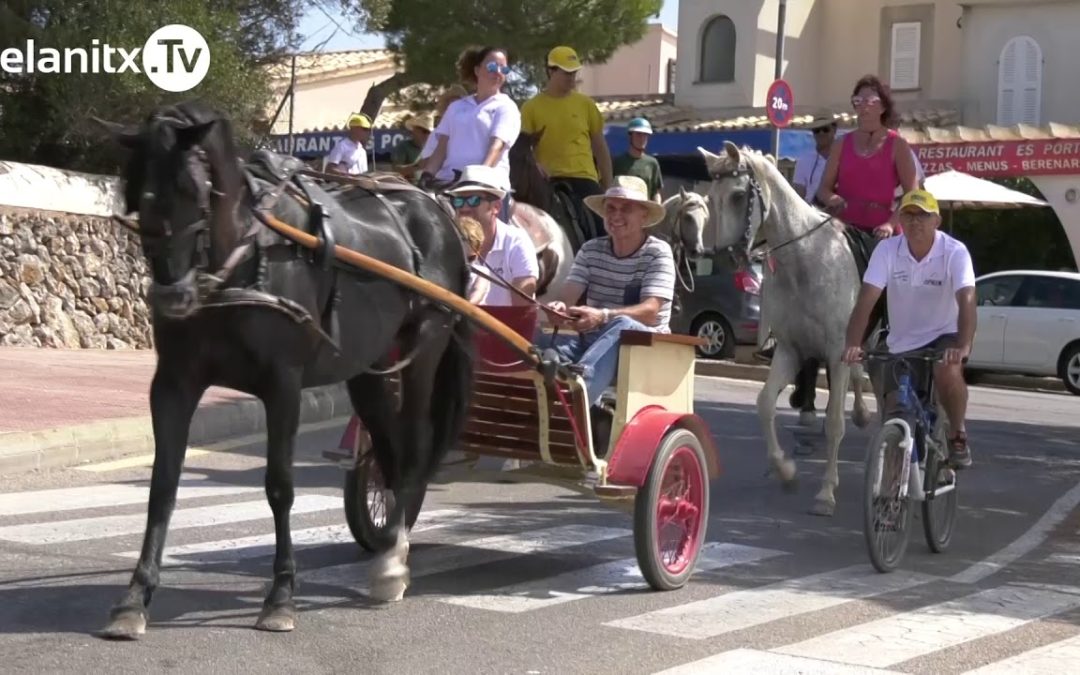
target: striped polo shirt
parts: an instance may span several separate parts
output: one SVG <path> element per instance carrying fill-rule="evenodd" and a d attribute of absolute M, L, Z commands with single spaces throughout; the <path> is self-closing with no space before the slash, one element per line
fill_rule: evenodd
<path fill-rule="evenodd" d="M 612 309 L 637 304 L 649 297 L 657 297 L 663 300 L 658 316 L 657 324 L 651 327 L 656 332 L 668 333 L 675 282 L 675 269 L 671 246 L 662 240 L 650 235 L 639 249 L 629 256 L 618 258 L 613 253 L 610 237 L 606 236 L 593 239 L 585 243 L 576 256 L 567 282 L 580 284 L 586 287 L 586 304 L 591 307 Z M 635 298 L 627 297 L 628 291 L 639 285 L 641 293 Z"/>

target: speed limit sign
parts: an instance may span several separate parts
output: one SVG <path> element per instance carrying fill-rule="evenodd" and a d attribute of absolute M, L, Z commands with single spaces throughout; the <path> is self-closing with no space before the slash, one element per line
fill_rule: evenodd
<path fill-rule="evenodd" d="M 794 107 L 793 102 L 793 94 L 791 86 L 784 79 L 777 79 L 770 86 L 766 95 L 766 110 L 769 121 L 777 128 L 783 128 L 789 126 L 793 118 Z"/>

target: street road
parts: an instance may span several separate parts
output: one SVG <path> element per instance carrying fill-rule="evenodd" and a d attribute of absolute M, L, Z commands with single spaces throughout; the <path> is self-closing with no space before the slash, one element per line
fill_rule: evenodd
<path fill-rule="evenodd" d="M 411 541 L 412 584 L 402 604 L 372 607 L 364 597 L 370 559 L 350 538 L 341 508 L 341 470 L 319 458 L 321 449 L 336 444 L 343 424 L 325 425 L 300 436 L 293 527 L 299 572 L 299 625 L 291 634 L 267 634 L 252 630 L 270 574 L 273 533 L 263 492 L 262 444 L 191 453 L 169 537 L 161 588 L 153 600 L 149 633 L 138 643 L 110 643 L 93 637 L 128 580 L 142 539 L 149 468 L 146 458 L 0 480 L 0 668 L 5 672 L 605 673 L 710 672 L 755 673 L 1074 673 L 1080 658 L 1080 417 L 1075 396 L 973 388 L 970 430 L 976 466 L 961 475 L 959 528 L 948 553 L 929 553 L 917 519 L 903 569 L 887 576 L 874 573 L 864 549 L 861 518 L 861 465 L 868 433 L 850 425 L 843 445 L 837 515 L 829 520 L 807 514 L 823 472 L 822 456 L 798 457 L 801 488 L 789 495 L 765 471 L 765 453 L 753 404 L 760 383 L 698 378 L 698 407 L 719 442 L 725 474 L 713 483 L 707 551 L 690 586 L 663 594 L 642 589 L 634 560 L 631 516 L 564 487 L 510 482 L 505 472 L 448 467 L 432 488 Z M 791 449 L 793 412 L 781 410 L 781 437 Z"/>

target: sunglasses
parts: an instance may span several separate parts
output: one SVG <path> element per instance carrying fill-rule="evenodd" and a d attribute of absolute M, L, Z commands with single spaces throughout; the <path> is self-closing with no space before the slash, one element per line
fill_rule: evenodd
<path fill-rule="evenodd" d="M 510 68 L 508 65 L 504 65 L 500 66 L 497 62 L 493 61 L 489 61 L 485 66 L 486 70 L 490 73 L 494 73 L 499 72 L 504 75 L 506 75 L 510 72 Z"/>
<path fill-rule="evenodd" d="M 814 135 L 830 133 L 834 131 L 834 127 L 830 125 L 825 127 L 819 127 L 812 130 L 812 132 Z"/>
<path fill-rule="evenodd" d="M 469 197 L 457 196 L 452 197 L 451 202 L 454 208 L 458 209 L 464 206 L 475 207 L 479 206 L 482 202 L 490 202 L 499 201 L 495 196 L 473 195 L 467 196 Z"/>
<path fill-rule="evenodd" d="M 864 97 L 856 96 L 851 99 L 852 106 L 856 108 L 863 106 L 872 106 L 881 103 L 881 98 L 877 96 Z"/>

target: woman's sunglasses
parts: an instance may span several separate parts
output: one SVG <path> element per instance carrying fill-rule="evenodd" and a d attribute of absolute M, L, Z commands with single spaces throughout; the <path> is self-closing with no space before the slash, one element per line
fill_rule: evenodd
<path fill-rule="evenodd" d="M 499 201 L 496 197 L 492 196 L 478 195 L 471 195 L 467 197 L 457 196 L 452 197 L 451 202 L 454 208 L 462 208 L 463 206 L 476 207 L 486 201 Z"/>
<path fill-rule="evenodd" d="M 863 106 L 872 106 L 881 103 L 881 98 L 877 96 L 864 97 L 856 96 L 851 99 L 852 106 L 856 108 Z"/>
<path fill-rule="evenodd" d="M 490 73 L 494 73 L 499 72 L 504 75 L 506 75 L 510 72 L 510 68 L 508 65 L 504 65 L 500 66 L 496 61 L 491 61 L 486 64 L 486 70 Z"/>
<path fill-rule="evenodd" d="M 825 126 L 823 127 L 813 128 L 812 132 L 814 135 L 831 133 L 835 128 L 832 126 Z"/>

